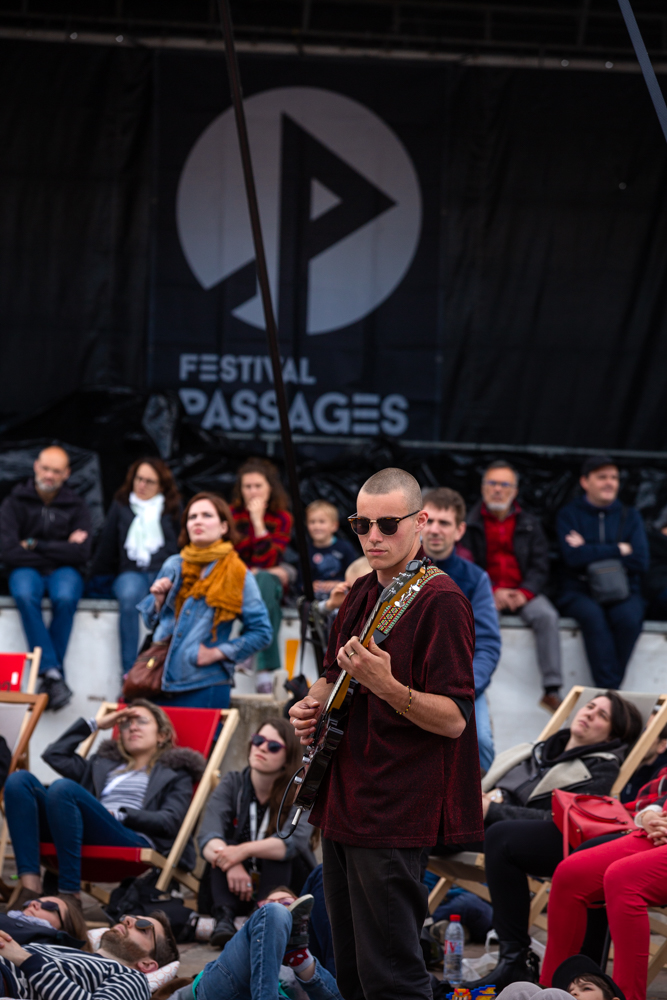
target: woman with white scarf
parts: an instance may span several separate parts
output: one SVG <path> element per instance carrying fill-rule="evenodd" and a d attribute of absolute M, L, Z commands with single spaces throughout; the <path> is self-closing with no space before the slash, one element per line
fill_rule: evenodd
<path fill-rule="evenodd" d="M 136 659 L 139 640 L 139 616 L 136 606 L 148 593 L 164 560 L 178 551 L 177 541 L 180 528 L 181 500 L 171 470 L 159 459 L 150 457 L 136 460 L 128 471 L 125 481 L 116 494 L 108 513 L 95 555 L 92 575 L 115 575 L 111 589 L 119 604 L 120 643 L 123 675 L 129 670 Z"/>

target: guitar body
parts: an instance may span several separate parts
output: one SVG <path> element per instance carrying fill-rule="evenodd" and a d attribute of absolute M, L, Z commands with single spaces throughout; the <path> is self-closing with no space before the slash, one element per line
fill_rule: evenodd
<path fill-rule="evenodd" d="M 293 822 L 295 826 L 302 811 L 310 809 L 314 803 L 332 758 L 343 737 L 352 700 L 359 685 L 346 671 L 342 670 L 322 712 L 311 743 L 304 754 L 302 767 L 293 780 L 300 787 L 294 801 L 297 811 Z M 413 599 L 426 581 L 429 559 L 409 561 L 405 571 L 395 578 L 383 592 L 366 622 L 359 638 L 362 645 L 367 648 L 373 638 L 378 645 L 384 640 L 395 621 L 391 621 L 384 632 L 378 628 L 386 619 L 386 611 L 394 611 L 396 619 Z M 441 572 L 433 567 L 430 572 Z M 300 777 L 301 769 L 306 772 Z"/>

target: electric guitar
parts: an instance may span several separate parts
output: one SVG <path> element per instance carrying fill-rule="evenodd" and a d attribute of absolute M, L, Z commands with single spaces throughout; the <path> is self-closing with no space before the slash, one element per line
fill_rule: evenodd
<path fill-rule="evenodd" d="M 323 779 L 333 756 L 344 735 L 346 720 L 354 694 L 359 684 L 347 671 L 341 670 L 319 719 L 311 742 L 304 754 L 301 766 L 288 785 L 283 802 L 292 783 L 300 786 L 294 801 L 297 808 L 290 830 L 282 839 L 287 839 L 294 831 L 304 810 L 310 809 L 314 803 Z M 386 639 L 393 626 L 407 607 L 415 598 L 430 575 L 442 572 L 433 567 L 428 569 L 430 560 L 425 558 L 420 560 L 411 560 L 406 567 L 382 592 L 366 622 L 359 637 L 360 643 L 367 649 L 372 639 L 379 645 Z"/>

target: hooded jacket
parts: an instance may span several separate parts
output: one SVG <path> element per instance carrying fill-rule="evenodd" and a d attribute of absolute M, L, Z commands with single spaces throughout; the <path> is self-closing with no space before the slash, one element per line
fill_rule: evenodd
<path fill-rule="evenodd" d="M 517 516 L 513 538 L 514 552 L 522 577 L 521 586 L 536 596 L 543 592 L 549 573 L 549 546 L 542 524 L 536 516 L 514 504 L 512 512 Z M 475 563 L 485 569 L 487 568 L 487 547 L 481 499 L 470 511 L 467 520 L 467 530 L 461 544 L 472 552 Z"/>
<path fill-rule="evenodd" d="M 151 838 L 159 852 L 167 855 L 178 833 L 191 801 L 194 783 L 200 779 L 206 766 L 204 756 L 189 748 L 175 747 L 162 753 L 151 770 L 145 798 L 141 809 L 127 809 L 124 825 Z M 103 792 L 109 773 L 125 761 L 113 739 L 102 742 L 97 753 L 86 760 L 75 752 L 79 744 L 90 735 L 91 729 L 87 721 L 81 717 L 56 741 L 47 747 L 41 758 L 61 775 L 78 783 L 98 799 Z M 185 870 L 192 870 L 196 860 L 193 842 L 190 838 L 179 863 Z"/>
<path fill-rule="evenodd" d="M 50 572 L 60 567 L 67 566 L 82 569 L 90 558 L 92 543 L 92 523 L 89 509 L 84 499 L 64 484 L 47 505 L 35 489 L 34 478 L 22 484 L 18 484 L 0 506 L 0 554 L 5 565 L 10 568 L 33 568 L 40 572 Z M 70 543 L 67 539 L 72 532 L 79 529 L 86 531 L 89 535 L 83 543 Z M 36 546 L 28 551 L 19 542 L 30 538 L 36 539 Z"/>
<path fill-rule="evenodd" d="M 512 819 L 551 820 L 551 793 L 556 789 L 589 794 L 608 795 L 618 774 L 628 746 L 617 739 L 593 745 L 576 747 L 566 752 L 565 748 L 570 737 L 570 729 L 562 729 L 544 741 L 534 744 L 526 743 L 518 745 L 498 755 L 482 781 L 482 790 L 486 792 L 498 787 L 503 793 L 504 802 L 490 804 L 485 821 L 485 827 L 497 821 Z"/>

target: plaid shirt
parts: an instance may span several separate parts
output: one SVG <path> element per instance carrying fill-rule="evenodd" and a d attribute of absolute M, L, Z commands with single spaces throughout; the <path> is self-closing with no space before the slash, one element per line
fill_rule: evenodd
<path fill-rule="evenodd" d="M 236 548 L 241 559 L 251 568 L 266 570 L 277 566 L 283 559 L 285 550 L 290 540 L 293 521 L 292 515 L 286 511 L 271 512 L 267 511 L 264 516 L 264 521 L 268 534 L 257 540 L 253 525 L 245 508 L 232 507 L 236 531 L 240 537 Z"/>
<path fill-rule="evenodd" d="M 643 809 L 652 804 L 664 806 L 667 796 L 667 767 L 661 770 L 655 778 L 643 786 L 639 791 L 637 798 L 634 802 L 625 803 L 625 808 L 632 813 L 638 812 Z"/>

